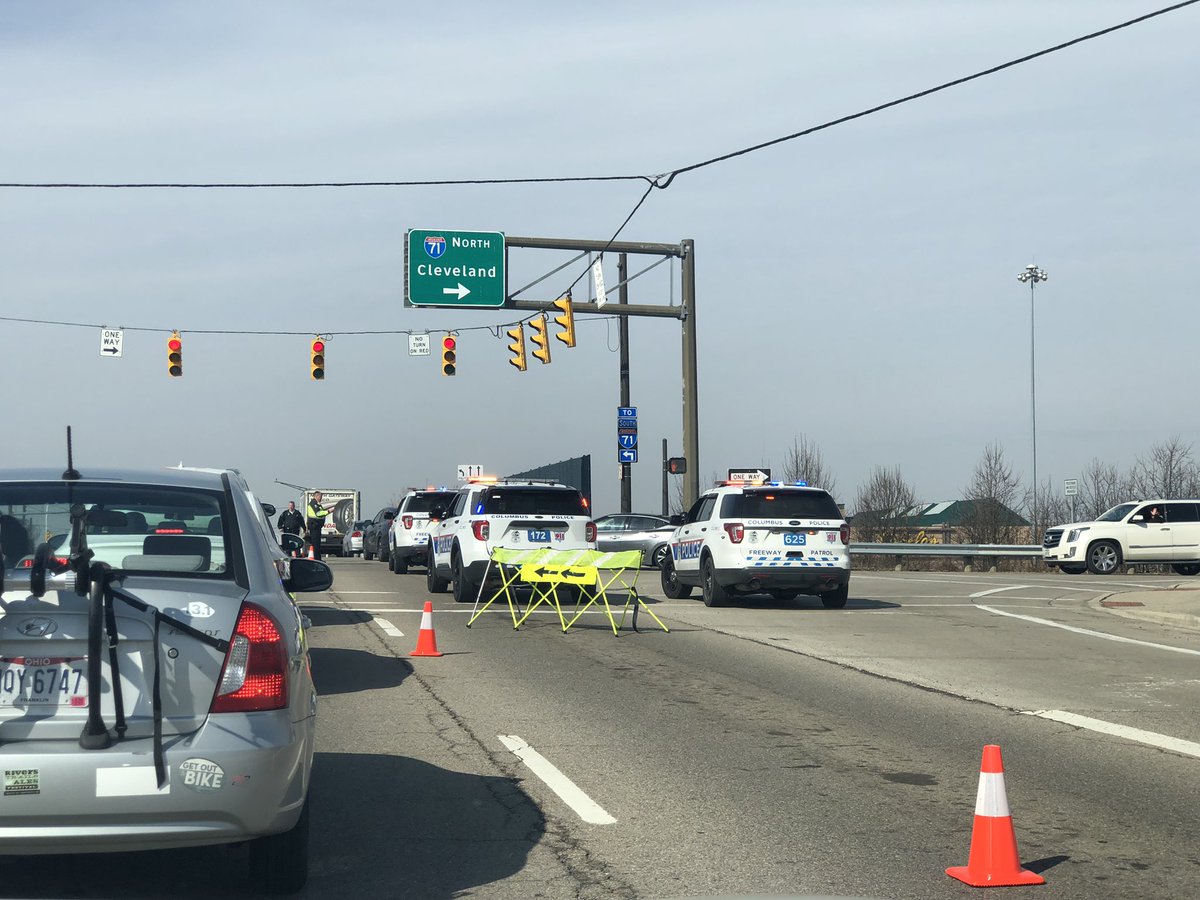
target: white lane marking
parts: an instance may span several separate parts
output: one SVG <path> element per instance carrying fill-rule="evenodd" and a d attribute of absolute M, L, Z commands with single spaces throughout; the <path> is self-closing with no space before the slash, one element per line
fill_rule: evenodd
<path fill-rule="evenodd" d="M 968 599 L 973 599 L 1008 591 L 1017 590 L 1034 587 L 1030 585 L 1011 585 L 1013 586 L 999 587 L 970 594 Z"/>
<path fill-rule="evenodd" d="M 556 767 L 517 735 L 498 735 L 499 740 L 520 759 L 585 822 L 592 824 L 613 824 L 617 821 L 595 802 Z"/>
<path fill-rule="evenodd" d="M 385 633 L 392 637 L 402 637 L 405 635 L 390 622 L 376 615 L 372 617 L 376 625 L 380 627 Z"/>
<path fill-rule="evenodd" d="M 324 606 L 306 603 L 300 609 L 304 610 L 315 609 L 324 611 L 361 612 L 367 614 L 392 613 L 402 613 L 423 614 L 423 608 L 401 608 L 403 607 L 350 609 L 333 605 Z M 438 615 L 458 613 L 468 615 L 473 614 L 471 609 L 448 608 L 436 610 Z M 696 604 L 675 603 L 661 603 L 651 604 L 651 608 L 678 607 L 694 608 Z M 547 615 L 557 616 L 555 609 L 535 609 L 534 616 Z M 605 615 L 605 610 L 601 608 L 584 611 L 584 616 Z M 624 604 L 611 606 L 614 615 L 621 613 Z M 494 611 L 508 615 L 509 611 L 506 606 Z M 563 613 L 575 614 L 571 607 L 565 607 Z M 945 604 L 967 607 L 963 604 Z M 1043 606 L 1029 608 L 1044 608 Z"/>
<path fill-rule="evenodd" d="M 1125 643 L 1189 655 L 1200 656 L 1200 650 L 1174 646 L 1128 638 L 1116 635 L 1081 628 L 1041 618 L 1009 612 L 996 608 L 983 605 L 976 605 L 977 609 L 989 612 L 998 615 L 1024 620 L 1032 623 L 1050 626 L 1079 634 L 1103 639 L 1121 643 Z"/>
<path fill-rule="evenodd" d="M 855 570 L 852 577 L 859 579 L 868 578 L 872 579 L 908 583 L 957 584 L 977 585 L 982 584 L 995 584 L 996 582 L 947 578 L 905 578 L 885 575 L 881 575 Z M 1106 581 L 1103 588 L 1068 587 L 1055 582 L 1039 582 L 1030 586 L 1059 590 L 1084 591 L 1100 593 L 1111 593 L 1111 587 L 1125 587 L 1151 589 L 1163 587 L 1168 582 L 1150 583 L 1134 583 L 1111 581 Z"/>
<path fill-rule="evenodd" d="M 1077 727 L 1126 739 L 1182 754 L 1200 758 L 1200 743 L 1190 741 L 1058 710 L 1038 710 L 1036 711 L 1023 711 L 1022 714 L 1044 718 Z"/>
<path fill-rule="evenodd" d="M 397 595 L 403 592 L 398 591 L 356 591 L 338 590 L 332 592 L 341 595 L 369 595 L 373 594 L 380 595 Z"/>

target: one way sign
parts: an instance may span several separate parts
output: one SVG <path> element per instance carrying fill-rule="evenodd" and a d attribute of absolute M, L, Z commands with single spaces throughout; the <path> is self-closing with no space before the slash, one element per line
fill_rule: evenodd
<path fill-rule="evenodd" d="M 122 357 L 123 330 L 103 328 L 102 327 L 99 352 L 101 357 Z"/>

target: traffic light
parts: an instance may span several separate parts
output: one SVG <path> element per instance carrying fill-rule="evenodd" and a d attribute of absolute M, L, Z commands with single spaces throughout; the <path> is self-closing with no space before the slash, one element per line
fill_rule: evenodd
<path fill-rule="evenodd" d="M 527 364 L 526 345 L 523 324 L 519 323 L 515 328 L 508 330 L 507 335 L 515 341 L 507 346 L 514 355 L 508 362 L 522 372 L 527 370 Z"/>
<path fill-rule="evenodd" d="M 576 347 L 576 341 L 575 326 L 570 295 L 569 294 L 559 298 L 552 305 L 562 311 L 562 315 L 556 316 L 553 320 L 564 329 L 556 335 L 557 339 L 564 342 L 567 347 Z"/>
<path fill-rule="evenodd" d="M 456 375 L 456 349 L 457 345 L 456 338 L 450 334 L 446 334 L 442 341 L 442 347 L 441 356 L 442 362 L 441 369 L 443 374 L 447 376 L 452 376 Z"/>
<path fill-rule="evenodd" d="M 311 343 L 311 378 L 314 380 L 324 380 L 325 376 L 325 343 L 322 337 L 318 335 Z"/>
<path fill-rule="evenodd" d="M 167 342 L 168 358 L 168 374 L 173 377 L 180 377 L 182 374 L 182 342 L 180 333 L 174 330 Z"/>
<path fill-rule="evenodd" d="M 530 321 L 529 326 L 534 332 L 530 339 L 538 348 L 532 351 L 532 355 L 544 364 L 551 363 L 551 352 L 547 332 L 548 320 L 546 314 L 541 314 Z"/>

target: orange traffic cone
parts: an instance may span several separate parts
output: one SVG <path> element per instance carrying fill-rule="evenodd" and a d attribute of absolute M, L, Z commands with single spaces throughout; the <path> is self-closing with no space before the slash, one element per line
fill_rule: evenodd
<path fill-rule="evenodd" d="M 946 874 L 972 887 L 1009 886 L 1044 884 L 1046 880 L 1037 873 L 1021 868 L 1010 809 L 1007 800 L 1000 746 L 988 745 L 983 748 L 983 753 L 968 864 L 946 869 Z"/>
<path fill-rule="evenodd" d="M 315 557 L 313 544 L 310 543 L 309 545 L 307 558 L 311 560 L 315 560 Z"/>
<path fill-rule="evenodd" d="M 425 601 L 416 648 L 412 651 L 411 656 L 437 657 L 444 655 L 437 649 L 436 637 L 432 622 L 432 601 Z"/>

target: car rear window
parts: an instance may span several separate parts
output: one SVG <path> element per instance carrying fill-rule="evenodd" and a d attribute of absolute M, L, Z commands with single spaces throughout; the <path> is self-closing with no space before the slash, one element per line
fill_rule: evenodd
<path fill-rule="evenodd" d="M 402 512 L 414 513 L 430 512 L 435 506 L 448 507 L 455 496 L 455 492 L 421 492 L 412 495 L 405 501 L 402 508 Z"/>
<path fill-rule="evenodd" d="M 0 483 L 0 546 L 6 569 L 29 569 L 38 545 L 47 541 L 60 557 L 70 552 L 71 505 L 79 504 L 86 508 L 93 521 L 87 526 L 87 542 L 97 561 L 106 563 L 116 570 L 130 573 L 232 578 L 225 550 L 229 531 L 226 498 L 224 492 L 138 484 L 36 483 Z"/>
<path fill-rule="evenodd" d="M 841 519 L 841 512 L 829 494 L 822 491 L 756 489 L 746 490 L 739 494 L 728 494 L 723 499 L 720 511 L 720 518 Z"/>
<path fill-rule="evenodd" d="M 516 488 L 496 488 L 485 491 L 473 513 L 478 514 L 501 514 L 585 516 L 589 513 L 580 492 L 566 489 Z"/>

